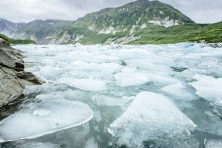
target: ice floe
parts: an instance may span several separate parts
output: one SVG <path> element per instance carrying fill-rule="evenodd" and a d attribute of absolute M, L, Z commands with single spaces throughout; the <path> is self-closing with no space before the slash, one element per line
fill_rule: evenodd
<path fill-rule="evenodd" d="M 97 105 L 102 106 L 122 106 L 128 102 L 134 99 L 134 97 L 128 97 L 124 96 L 120 98 L 107 96 L 103 95 L 96 95 L 92 97 L 93 102 Z"/>
<path fill-rule="evenodd" d="M 60 146 L 55 144 L 49 143 L 35 142 L 29 142 L 24 144 L 18 145 L 16 146 L 19 148 L 59 148 Z"/>
<path fill-rule="evenodd" d="M 133 69 L 125 69 L 121 72 L 114 75 L 116 76 L 114 76 L 116 80 L 116 85 L 124 87 L 131 86 L 141 85 L 146 83 L 150 81 L 150 80 L 147 74 L 143 72 L 139 72 Z"/>
<path fill-rule="evenodd" d="M 169 138 L 175 138 L 175 136 L 181 136 L 190 130 L 191 131 L 195 129 L 196 125 L 185 115 L 166 97 L 162 95 L 150 92 L 142 92 L 137 95 L 137 97 L 124 113 L 111 124 L 109 131 L 117 140 L 116 142 L 120 145 L 128 145 L 131 147 L 136 147 L 142 144 L 143 141 L 150 140 L 160 140 L 161 138 L 165 139 Z"/>
<path fill-rule="evenodd" d="M 215 78 L 210 76 L 200 75 L 198 75 L 198 74 L 194 76 L 194 79 L 198 80 L 190 84 L 197 90 L 196 93 L 196 94 L 205 99 L 217 105 L 218 105 L 222 106 L 222 78 Z"/>
<path fill-rule="evenodd" d="M 0 122 L 0 135 L 4 141 L 9 141 L 21 139 L 29 139 L 37 137 L 65 129 L 81 125 L 91 120 L 93 116 L 93 112 L 89 106 L 83 103 L 79 102 L 63 100 L 43 100 L 43 102 L 30 104 L 30 106 L 12 115 L 5 119 Z"/>
<path fill-rule="evenodd" d="M 62 78 L 57 81 L 59 83 L 64 83 L 77 88 L 88 91 L 100 91 L 105 90 L 107 89 L 106 82 L 101 80 L 91 79 L 93 78 L 85 79 L 78 79 L 70 77 L 65 77 L 67 78 Z"/>
<path fill-rule="evenodd" d="M 206 148 L 221 148 L 222 146 L 222 140 L 208 140 L 206 139 L 204 143 Z"/>
<path fill-rule="evenodd" d="M 165 87 L 161 89 L 162 91 L 174 96 L 175 96 L 175 99 L 180 99 L 186 101 L 191 101 L 197 98 L 190 92 L 188 90 L 184 84 L 178 83 L 176 84 L 170 85 Z"/>
<path fill-rule="evenodd" d="M 46 83 L 40 86 L 30 86 L 25 89 L 24 94 L 26 100 L 19 107 L 20 111 L 2 121 L 6 123 L 0 125 L 0 141 L 17 139 L 42 135 L 41 137 L 30 140 L 23 140 L 28 146 L 35 142 L 44 145 L 50 143 L 55 143 L 63 146 L 72 147 L 116 147 L 116 142 L 119 144 L 134 144 L 128 147 L 139 147 L 143 141 L 144 147 L 170 147 L 174 148 L 183 147 L 190 148 L 188 147 L 196 148 L 199 141 L 202 145 L 204 143 L 198 139 L 204 138 L 211 139 L 211 134 L 218 136 L 222 136 L 222 107 L 221 103 L 222 55 L 222 48 L 213 48 L 207 44 L 187 43 L 181 43 L 177 44 L 155 45 L 91 45 L 85 46 L 80 44 L 72 45 L 19 45 L 15 47 L 24 51 L 25 61 L 32 66 L 25 69 L 45 79 Z M 75 115 L 86 112 L 89 107 L 93 110 L 94 116 L 89 122 L 69 129 L 63 130 L 66 127 L 74 126 L 82 121 L 75 121 Z M 22 123 L 23 119 L 39 121 L 41 123 L 36 123 L 36 128 L 27 123 L 30 130 L 26 132 L 18 127 Z M 65 125 L 61 123 L 58 132 L 54 132 L 54 119 L 60 114 L 55 111 L 62 112 L 61 119 L 65 122 L 70 122 Z M 48 123 L 43 125 L 44 130 L 40 131 L 37 125 L 42 125 L 42 121 L 48 119 L 53 126 L 48 127 Z M 6 132 L 6 126 L 18 131 L 14 133 Z M 90 111 L 88 110 L 89 115 L 83 116 L 85 120 L 90 119 Z M 65 118 L 70 114 L 74 115 L 68 119 Z M 112 137 L 108 132 L 108 127 L 113 135 Z M 8 121 L 14 121 L 20 124 L 11 123 Z M 196 123 L 197 127 L 194 132 L 188 132 L 194 130 Z M 203 132 L 197 135 L 196 130 Z M 54 105 L 61 101 L 60 106 Z M 155 92 L 155 94 L 146 92 Z"/>

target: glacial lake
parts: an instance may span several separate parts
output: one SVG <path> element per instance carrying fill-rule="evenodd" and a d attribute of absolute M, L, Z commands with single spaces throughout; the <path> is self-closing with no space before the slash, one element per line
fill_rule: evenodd
<path fill-rule="evenodd" d="M 32 72 L 39 77 L 47 82 L 40 86 L 29 86 L 25 88 L 23 100 L 16 111 L 10 116 L 0 121 L 0 147 L 5 148 L 96 148 L 116 147 L 145 148 L 221 148 L 222 146 L 222 48 L 214 48 L 207 44 L 187 43 L 182 43 L 178 44 L 133 46 L 129 45 L 109 45 L 105 46 L 99 45 L 86 46 L 82 45 L 18 45 L 14 47 L 24 52 L 26 67 L 26 71 Z"/>

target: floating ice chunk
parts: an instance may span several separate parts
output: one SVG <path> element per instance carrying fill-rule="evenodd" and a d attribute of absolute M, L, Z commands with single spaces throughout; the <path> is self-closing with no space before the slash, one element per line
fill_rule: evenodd
<path fill-rule="evenodd" d="M 149 73 L 149 76 L 150 80 L 156 83 L 164 84 L 167 85 L 179 83 L 180 81 L 172 77 L 171 77 L 165 73 L 164 74 L 162 73 L 157 72 L 155 73 L 151 72 L 153 73 Z"/>
<path fill-rule="evenodd" d="M 87 140 L 85 146 L 84 144 L 84 148 L 98 148 L 98 145 L 95 139 L 93 138 L 89 138 L 91 139 Z"/>
<path fill-rule="evenodd" d="M 59 148 L 59 146 L 51 143 L 47 143 L 35 142 L 30 142 L 17 146 L 19 148 Z"/>
<path fill-rule="evenodd" d="M 143 69 L 148 70 L 154 72 L 152 71 L 165 72 L 169 72 L 170 70 L 169 66 L 163 64 L 159 64 L 158 62 L 158 64 L 154 63 L 154 60 L 152 56 L 152 59 L 134 59 L 124 60 L 127 64 L 128 65 L 132 67 L 140 68 Z M 160 61 L 159 58 L 158 61 Z"/>
<path fill-rule="evenodd" d="M 23 95 L 30 95 L 44 93 L 49 93 L 59 91 L 63 91 L 67 89 L 68 89 L 69 86 L 64 84 L 53 84 L 45 83 L 41 85 L 35 85 L 26 87 L 23 93 L 25 94 Z"/>
<path fill-rule="evenodd" d="M 141 85 L 146 83 L 150 81 L 150 80 L 146 73 L 136 71 L 132 69 L 125 69 L 121 72 L 114 75 L 116 76 L 114 76 L 116 80 L 116 85 L 124 87 L 131 86 Z"/>
<path fill-rule="evenodd" d="M 143 141 L 148 140 L 158 140 L 162 137 L 163 139 L 180 137 L 186 133 L 190 130 L 194 130 L 196 126 L 189 118 L 185 115 L 166 97 L 162 95 L 154 93 L 148 92 L 140 92 L 129 108 L 117 119 L 110 125 L 109 131 L 116 140 L 116 143 L 120 145 L 123 144 L 128 145 L 132 147 L 136 147 L 142 144 Z"/>
<path fill-rule="evenodd" d="M 207 138 L 204 142 L 206 148 L 222 148 L 222 140 L 207 140 Z"/>
<path fill-rule="evenodd" d="M 217 78 L 213 78 L 215 77 L 201 75 L 197 75 L 193 77 L 198 81 L 191 83 L 190 84 L 197 90 L 196 94 L 213 103 L 217 105 L 222 106 L 222 78 L 215 79 Z"/>
<path fill-rule="evenodd" d="M 89 70 L 96 71 L 101 71 L 113 73 L 119 70 L 120 70 L 120 65 L 116 63 L 100 63 L 102 64 L 94 63 L 89 63 L 82 61 L 76 61 L 72 63 L 71 63 L 73 67 L 74 65 L 75 69 Z"/>
<path fill-rule="evenodd" d="M 99 91 L 106 90 L 107 88 L 106 82 L 101 80 L 91 79 L 93 78 L 85 79 L 78 79 L 70 77 L 65 77 L 67 78 L 62 78 L 57 81 L 59 83 L 64 83 L 73 87 L 80 88 L 78 89 L 89 91 Z"/>
<path fill-rule="evenodd" d="M 33 104 L 29 105 L 29 107 L 22 110 L 12 115 L 5 119 L 0 122 L 0 135 L 4 141 L 12 141 L 20 139 L 29 139 L 52 133 L 60 130 L 78 126 L 87 122 L 92 119 L 93 112 L 89 106 L 84 103 L 64 100 L 52 100 L 48 99 L 41 102 L 37 104 Z"/>
<path fill-rule="evenodd" d="M 153 55 L 153 54 L 146 50 L 142 48 L 134 48 L 130 49 L 122 49 L 118 52 L 118 56 L 122 58 L 123 59 L 127 59 L 131 58 L 135 59 L 136 58 L 140 58 L 138 59 L 143 58 L 152 57 Z"/>
<path fill-rule="evenodd" d="M 100 106 L 122 106 L 128 102 L 134 99 L 134 97 L 123 97 L 121 98 L 111 97 L 103 95 L 96 95 L 92 97 L 93 102 L 97 105 Z"/>
<path fill-rule="evenodd" d="M 175 99 L 181 99 L 185 101 L 191 101 L 195 99 L 195 97 L 189 92 L 188 91 L 186 88 L 186 86 L 180 83 L 175 84 L 171 85 L 170 85 L 163 88 L 161 90 L 171 95 L 173 95 L 177 98 Z"/>

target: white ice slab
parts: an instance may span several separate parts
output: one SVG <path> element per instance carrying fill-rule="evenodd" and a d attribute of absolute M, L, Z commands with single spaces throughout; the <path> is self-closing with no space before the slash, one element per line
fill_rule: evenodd
<path fill-rule="evenodd" d="M 99 91 L 106 90 L 107 88 L 106 82 L 102 80 L 92 79 L 93 78 L 85 79 L 78 79 L 70 77 L 65 77 L 67 78 L 62 78 L 57 81 L 59 83 L 64 83 L 73 87 L 79 88 L 79 89 L 87 91 Z"/>
<path fill-rule="evenodd" d="M 95 139 L 93 138 L 89 138 L 91 139 L 87 140 L 84 146 L 84 148 L 99 148 L 99 147 Z"/>
<path fill-rule="evenodd" d="M 40 103 L 36 104 L 30 104 L 28 108 L 23 109 L 20 111 L 12 115 L 5 119 L 0 122 L 0 135 L 4 141 L 12 141 L 20 139 L 29 139 L 34 138 L 48 134 L 65 129 L 81 125 L 91 120 L 93 116 L 93 112 L 89 106 L 83 103 L 79 102 L 63 100 L 55 100 L 45 100 Z"/>
<path fill-rule="evenodd" d="M 196 94 L 205 99 L 217 105 L 222 106 L 222 78 L 218 78 L 217 80 L 216 78 L 209 76 L 201 75 L 198 75 L 194 76 L 194 79 L 198 80 L 190 84 L 197 90 L 196 93 Z"/>
<path fill-rule="evenodd" d="M 125 69 L 121 72 L 114 75 L 116 76 L 114 76 L 116 80 L 116 85 L 124 87 L 131 86 L 141 85 L 146 83 L 150 81 L 150 80 L 147 74 L 143 72 L 139 72 L 133 69 Z"/>
<path fill-rule="evenodd" d="M 61 147 L 55 144 L 49 143 L 35 142 L 29 142 L 21 145 L 17 145 L 18 148 L 58 148 Z"/>
<path fill-rule="evenodd" d="M 100 106 L 122 106 L 126 104 L 128 102 L 134 99 L 134 97 L 127 97 L 125 96 L 120 98 L 107 96 L 103 95 L 96 95 L 92 97 L 93 102 L 97 105 Z"/>
<path fill-rule="evenodd" d="M 206 148 L 222 148 L 222 140 L 207 140 L 207 138 L 204 142 Z"/>
<path fill-rule="evenodd" d="M 150 92 L 140 92 L 129 108 L 117 119 L 110 125 L 109 131 L 113 137 L 118 138 L 117 143 L 121 145 L 122 144 L 130 145 L 132 147 L 136 147 L 142 144 L 143 141 L 151 139 L 157 139 L 161 137 L 165 138 L 183 135 L 185 133 L 189 130 L 194 130 L 196 126 L 189 118 L 185 115 L 166 97 L 162 95 Z"/>
<path fill-rule="evenodd" d="M 180 83 L 178 83 L 176 84 L 170 85 L 165 87 L 161 89 L 162 91 L 174 96 L 175 96 L 175 99 L 187 101 L 191 101 L 195 99 L 195 97 L 187 90 L 186 86 Z"/>

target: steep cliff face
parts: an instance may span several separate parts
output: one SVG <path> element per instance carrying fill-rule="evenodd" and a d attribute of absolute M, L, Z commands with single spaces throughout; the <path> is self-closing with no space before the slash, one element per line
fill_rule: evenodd
<path fill-rule="evenodd" d="M 10 47 L 9 43 L 1 39 L 0 40 L 0 107 L 9 103 L 13 101 L 23 94 L 23 91 L 26 85 L 42 84 L 43 82 L 34 76 L 32 73 L 24 71 L 24 62 L 22 59 L 23 57 L 20 51 L 17 50 Z"/>

